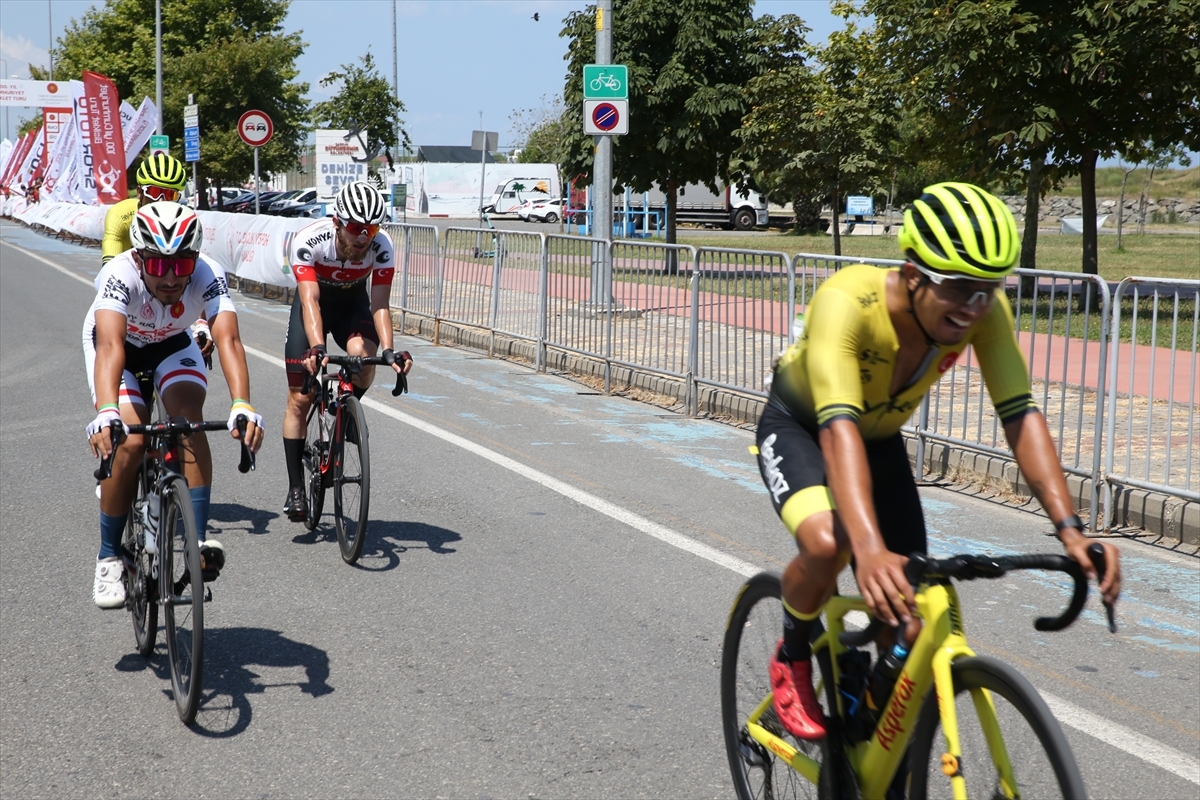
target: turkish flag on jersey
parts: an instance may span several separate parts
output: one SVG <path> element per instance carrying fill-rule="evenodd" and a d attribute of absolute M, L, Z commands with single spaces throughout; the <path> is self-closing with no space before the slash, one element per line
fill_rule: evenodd
<path fill-rule="evenodd" d="M 126 162 L 120 111 L 120 99 L 114 84 L 108 77 L 92 72 L 84 71 L 82 76 L 88 113 L 89 131 L 93 167 L 97 196 L 101 204 L 114 204 L 127 198 Z"/>

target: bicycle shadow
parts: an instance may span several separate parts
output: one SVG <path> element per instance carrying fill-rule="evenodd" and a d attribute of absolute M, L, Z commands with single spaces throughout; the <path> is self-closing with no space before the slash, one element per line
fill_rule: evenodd
<path fill-rule="evenodd" d="M 212 522 L 221 522 L 223 531 L 245 532 L 254 535 L 266 534 L 271 521 L 282 515 L 259 508 L 250 507 L 237 503 L 211 503 L 209 510 L 210 527 Z"/>
<path fill-rule="evenodd" d="M 399 566 L 401 554 L 416 549 L 427 549 L 431 552 L 442 555 L 456 554 L 458 550 L 445 546 L 449 543 L 461 541 L 463 537 L 455 531 L 437 526 L 419 522 L 370 520 L 362 554 L 356 566 L 366 571 L 385 572 Z"/>
<path fill-rule="evenodd" d="M 315 698 L 332 693 L 335 689 L 328 684 L 329 660 L 326 652 L 311 645 L 289 639 L 276 631 L 242 627 L 207 629 L 204 634 L 205 654 L 202 697 L 199 710 L 191 729 L 199 735 L 211 738 L 229 738 L 245 732 L 254 714 L 248 695 L 265 693 L 267 688 L 296 687 Z M 161 632 L 152 658 L 146 659 L 133 652 L 122 657 L 115 666 L 119 671 L 132 672 L 149 668 L 165 683 L 163 694 L 173 703 L 166 647 Z M 273 668 L 303 668 L 306 681 L 267 683 L 250 666 Z"/>

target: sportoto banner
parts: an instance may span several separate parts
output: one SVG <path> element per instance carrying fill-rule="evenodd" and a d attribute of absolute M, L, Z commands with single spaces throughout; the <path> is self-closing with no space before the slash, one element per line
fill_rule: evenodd
<path fill-rule="evenodd" d="M 222 265 L 227 272 L 249 280 L 279 286 L 296 286 L 287 255 L 288 248 L 296 232 L 314 223 L 314 220 L 208 211 L 198 211 L 205 234 L 202 252 Z"/>
<path fill-rule="evenodd" d="M 109 78 L 94 72 L 83 71 L 83 80 L 89 116 L 89 132 L 93 163 L 93 172 L 99 201 L 103 204 L 113 204 L 127 198 L 125 152 L 120 115 L 120 100 L 115 86 Z"/>

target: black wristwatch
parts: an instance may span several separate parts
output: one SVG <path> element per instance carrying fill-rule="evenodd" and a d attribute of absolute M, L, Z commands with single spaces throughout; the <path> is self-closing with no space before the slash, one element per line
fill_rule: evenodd
<path fill-rule="evenodd" d="M 1057 533 L 1061 534 L 1062 529 L 1073 528 L 1083 532 L 1085 529 L 1084 524 L 1081 519 L 1077 514 L 1073 514 L 1053 524 Z"/>

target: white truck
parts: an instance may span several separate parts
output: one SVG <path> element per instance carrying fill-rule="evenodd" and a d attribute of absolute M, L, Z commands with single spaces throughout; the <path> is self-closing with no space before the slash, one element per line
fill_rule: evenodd
<path fill-rule="evenodd" d="M 676 222 L 747 230 L 768 225 L 769 216 L 767 199 L 762 193 L 740 187 L 729 186 L 717 181 L 718 193 L 714 193 L 702 184 L 688 184 L 678 191 Z M 656 183 L 647 194 L 632 193 L 629 197 L 628 211 L 633 214 L 643 211 L 643 198 L 648 199 L 649 211 L 660 213 L 665 221 L 666 197 Z M 618 194 L 614 199 L 614 211 L 620 213 L 624 208 L 624 199 Z"/>
<path fill-rule="evenodd" d="M 526 200 L 543 201 L 553 200 L 561 196 L 558 184 L 557 174 L 551 175 L 544 174 L 539 177 L 524 177 L 512 178 L 497 186 L 489 201 L 485 201 L 484 212 L 491 214 L 515 214 Z"/>

